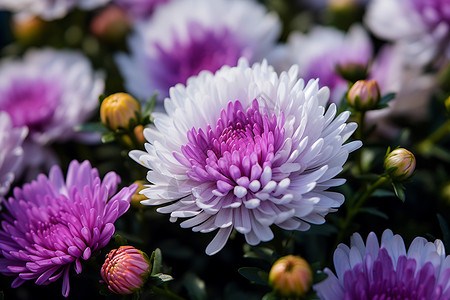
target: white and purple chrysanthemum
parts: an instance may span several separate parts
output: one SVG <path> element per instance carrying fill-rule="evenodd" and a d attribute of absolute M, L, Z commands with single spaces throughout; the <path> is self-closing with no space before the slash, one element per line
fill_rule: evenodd
<path fill-rule="evenodd" d="M 8 192 L 10 188 L 10 185 L 14 179 L 16 170 L 21 162 L 23 155 L 22 143 L 27 134 L 28 131 L 26 127 L 18 127 L 14 128 L 10 119 L 9 115 L 5 112 L 0 111 L 0 187 L 0 201 Z"/>
<path fill-rule="evenodd" d="M 448 61 L 450 58 L 450 2 L 447 0 L 375 0 L 369 2 L 365 22 L 373 33 L 379 37 L 391 41 L 398 42 L 404 45 L 405 52 L 404 53 L 410 63 L 423 65 L 438 57 L 445 57 Z"/>
<path fill-rule="evenodd" d="M 245 59 L 241 59 L 237 67 L 223 67 L 215 75 L 206 71 L 189 79 L 186 86 L 180 84 L 170 89 L 170 97 L 164 101 L 167 114 L 154 113 L 154 127 L 144 130 L 144 135 L 149 143 L 145 144 L 147 152 L 136 150 L 129 152 L 132 158 L 149 169 L 146 179 L 153 184 L 141 192 L 149 199 L 140 203 L 147 205 L 170 204 L 157 209 L 162 213 L 169 213 L 173 222 L 180 218 L 188 218 L 179 225 L 184 228 L 192 227 L 192 231 L 207 232 L 218 230 L 217 234 L 206 250 L 206 254 L 215 254 L 223 247 L 233 229 L 245 235 L 246 241 L 252 245 L 273 239 L 273 234 L 269 226 L 274 224 L 287 230 L 308 230 L 311 223 L 319 224 L 325 222 L 324 216 L 342 204 L 344 195 L 326 190 L 330 187 L 341 185 L 346 180 L 333 178 L 340 173 L 350 152 L 360 147 L 361 143 L 357 141 L 344 144 L 357 127 L 355 123 L 345 123 L 351 113 L 345 112 L 336 117 L 336 107 L 333 103 L 326 111 L 325 107 L 329 97 L 329 90 L 325 88 L 319 89 L 317 79 L 306 83 L 297 77 L 298 67 L 293 67 L 279 76 L 267 62 L 257 63 L 250 67 Z"/>
<path fill-rule="evenodd" d="M 145 19 L 152 15 L 152 14 L 157 7 L 158 6 L 171 0 L 114 0 L 112 1 L 122 8 L 130 15 L 134 18 L 140 20 Z"/>
<path fill-rule="evenodd" d="M 250 62 L 261 61 L 274 47 L 280 31 L 280 23 L 277 16 L 267 12 L 264 6 L 250 0 L 173 0 L 168 3 L 159 7 L 148 21 L 137 24 L 134 31 L 128 41 L 131 55 L 121 54 L 117 57 L 118 64 L 125 81 L 127 90 L 143 100 L 147 100 L 158 90 L 161 100 L 168 95 L 169 88 L 178 83 L 185 83 L 190 76 L 197 75 L 201 70 L 215 71 L 224 65 L 235 66 L 240 57 L 246 57 Z"/>
<path fill-rule="evenodd" d="M 71 10 L 75 8 L 80 8 L 86 10 L 90 10 L 108 3 L 110 0 L 36 0 L 0 0 L 0 9 L 4 9 L 19 13 L 35 16 L 37 16 L 46 20 L 53 20 L 63 18 Z"/>
<path fill-rule="evenodd" d="M 97 169 L 91 167 L 88 161 L 81 163 L 73 160 L 69 166 L 65 180 L 59 166 L 52 167 L 48 177 L 42 174 L 34 181 L 14 190 L 14 195 L 4 202 L 6 210 L 2 215 L 0 234 L 0 273 L 10 276 L 17 276 L 11 287 L 17 287 L 27 280 L 34 280 L 37 285 L 46 285 L 63 277 L 63 296 L 69 296 L 69 273 L 72 266 L 78 274 L 82 271 L 81 260 L 86 260 L 90 258 L 92 253 L 106 246 L 115 230 L 114 223 L 116 219 L 126 212 L 129 207 L 131 197 L 138 186 L 134 185 L 122 189 L 116 193 L 120 177 L 113 172 L 108 173 L 102 181 L 99 176 Z"/>
<path fill-rule="evenodd" d="M 392 234 L 392 230 L 387 230 L 383 233 L 380 244 L 374 232 L 370 233 L 365 244 L 360 235 L 356 233 L 351 237 L 351 243 L 350 247 L 340 243 L 334 254 L 334 262 L 337 276 L 327 268 L 324 272 L 329 275 L 325 280 L 313 286 L 321 300 L 333 300 L 356 299 L 360 300 L 379 299 L 407 299 L 446 300 L 450 299 L 450 256 L 446 256 L 443 244 L 439 239 L 432 243 L 421 237 L 415 238 L 407 251 L 402 236 Z"/>
<path fill-rule="evenodd" d="M 314 78 L 320 78 L 321 85 L 329 87 L 331 91 L 331 101 L 336 103 L 340 101 L 342 97 L 348 89 L 348 83 L 337 73 L 336 69 L 338 66 L 357 65 L 363 68 L 367 66 L 371 60 L 373 55 L 372 44 L 368 35 L 361 26 L 354 25 L 347 34 L 335 28 L 318 26 L 314 28 L 306 34 L 295 32 L 290 35 L 287 43 L 286 50 L 287 65 L 298 64 L 300 71 L 300 75 L 307 80 Z"/>

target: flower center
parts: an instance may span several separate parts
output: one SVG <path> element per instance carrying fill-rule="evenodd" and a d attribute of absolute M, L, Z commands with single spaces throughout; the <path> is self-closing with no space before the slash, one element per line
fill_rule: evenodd
<path fill-rule="evenodd" d="M 240 101 L 230 102 L 226 110 L 222 110 L 220 117 L 215 127 L 208 125 L 205 132 L 201 129 L 197 130 L 194 128 L 187 133 L 189 142 L 181 148 L 184 158 L 176 157 L 179 161 L 189 168 L 187 175 L 193 180 L 200 182 L 214 182 L 217 187 L 213 192 L 216 196 L 226 196 L 232 189 L 238 198 L 242 198 L 249 194 L 259 191 L 261 187 L 265 185 L 264 178 L 264 170 L 271 167 L 274 159 L 274 154 L 281 146 L 284 140 L 284 116 L 279 124 L 275 115 L 270 116 L 266 110 L 262 114 L 257 100 L 253 100 L 252 106 L 245 111 Z"/>
<path fill-rule="evenodd" d="M 4 93 L 0 101 L 0 109 L 6 111 L 11 117 L 14 126 L 28 126 L 31 131 L 40 131 L 45 123 L 53 114 L 56 108 L 61 95 L 58 85 L 48 80 L 37 78 L 16 78 L 11 81 L 8 88 Z"/>
<path fill-rule="evenodd" d="M 155 68 L 154 63 L 151 64 L 152 70 L 152 74 L 156 72 L 154 80 L 158 81 L 162 88 L 166 89 L 178 83 L 186 83 L 187 79 L 203 70 L 214 72 L 224 65 L 235 66 L 241 56 L 249 56 L 242 53 L 242 47 L 235 37 L 227 29 L 219 30 L 211 30 L 203 27 L 195 22 L 188 25 L 187 39 L 183 41 L 177 38 L 168 50 L 159 44 L 157 46 L 159 53 L 157 60 L 157 64 L 162 64 L 159 68 Z"/>
<path fill-rule="evenodd" d="M 399 257 L 395 269 L 391 258 L 385 248 L 381 248 L 377 258 L 370 267 L 366 256 L 366 261 L 361 264 L 357 264 L 353 269 L 347 271 L 344 275 L 344 283 L 346 290 L 345 299 L 391 299 L 395 300 L 410 299 L 440 299 L 440 294 L 442 294 L 442 287 L 439 286 L 435 287 L 436 280 L 433 265 L 429 262 L 425 264 L 418 271 L 416 259 L 411 258 L 407 259 L 404 255 Z"/>

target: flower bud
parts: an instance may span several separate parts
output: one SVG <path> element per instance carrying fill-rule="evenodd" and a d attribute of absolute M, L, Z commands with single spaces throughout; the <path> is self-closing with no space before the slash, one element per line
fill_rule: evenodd
<path fill-rule="evenodd" d="M 386 171 L 393 179 L 398 180 L 404 180 L 410 177 L 414 171 L 416 163 L 414 155 L 409 151 L 403 148 L 398 148 L 388 154 L 384 162 L 384 167 Z"/>
<path fill-rule="evenodd" d="M 90 25 L 90 29 L 93 34 L 104 41 L 111 42 L 118 42 L 122 40 L 130 29 L 131 23 L 125 11 L 119 7 L 114 5 L 112 5 L 105 8 L 96 15 L 93 19 Z"/>
<path fill-rule="evenodd" d="M 269 274 L 269 283 L 273 289 L 277 291 L 284 296 L 296 296 L 298 297 L 304 295 L 310 288 L 312 281 L 312 272 L 310 266 L 303 258 L 292 255 L 288 255 L 277 260 L 272 267 Z"/>
<path fill-rule="evenodd" d="M 377 82 L 374 80 L 369 80 L 367 81 L 363 80 L 359 80 L 352 86 L 347 95 L 347 101 L 349 105 L 359 111 L 364 111 L 373 109 L 377 106 L 380 99 L 380 91 Z"/>
<path fill-rule="evenodd" d="M 348 81 L 353 83 L 367 78 L 368 74 L 367 73 L 367 65 L 359 63 L 346 63 L 344 64 L 340 64 L 336 65 L 335 69 L 336 73 L 344 79 Z"/>
<path fill-rule="evenodd" d="M 40 39 L 46 31 L 47 23 L 41 19 L 35 16 L 31 16 L 26 14 L 17 14 L 13 16 L 12 23 L 12 30 L 15 37 L 17 41 L 21 43 L 26 45 L 34 43 Z"/>
<path fill-rule="evenodd" d="M 143 207 L 142 203 L 141 205 L 140 202 L 143 200 L 147 200 L 147 197 L 144 195 L 140 194 L 140 191 L 146 188 L 143 184 L 146 183 L 142 180 L 138 180 L 133 183 L 139 184 L 138 185 L 138 187 L 134 194 L 131 197 L 131 205 L 137 207 Z"/>
<path fill-rule="evenodd" d="M 113 249 L 106 255 L 106 259 L 101 269 L 101 277 L 111 291 L 118 294 L 131 294 L 141 288 L 145 282 L 151 270 L 151 265 L 147 256 L 145 253 L 131 246 L 122 246 L 118 249 Z"/>
<path fill-rule="evenodd" d="M 101 122 L 112 131 L 116 131 L 119 127 L 124 128 L 128 128 L 131 120 L 136 119 L 136 115 L 140 113 L 140 106 L 137 100 L 136 101 L 133 97 L 126 93 L 116 93 L 109 96 L 102 101 L 100 109 L 100 114 Z"/>
<path fill-rule="evenodd" d="M 143 125 L 139 125 L 135 127 L 133 131 L 136 138 L 139 143 L 143 144 L 147 141 L 146 140 L 143 133 L 144 129 L 144 127 Z"/>

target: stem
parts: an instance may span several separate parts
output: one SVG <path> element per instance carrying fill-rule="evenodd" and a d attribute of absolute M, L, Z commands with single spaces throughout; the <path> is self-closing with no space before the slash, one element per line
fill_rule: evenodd
<path fill-rule="evenodd" d="M 186 300 L 186 299 L 180 296 L 179 296 L 168 289 L 166 288 L 161 288 L 153 285 L 152 290 L 155 294 L 166 296 L 165 297 L 164 299 L 184 300 Z"/>
<path fill-rule="evenodd" d="M 389 178 L 382 175 L 377 181 L 370 185 L 357 201 L 355 200 L 351 203 L 355 203 L 355 205 L 349 208 L 347 215 L 342 225 L 337 238 L 335 248 L 342 241 L 346 234 L 350 225 L 354 218 L 358 213 L 361 207 L 373 193 L 375 190 L 387 182 L 389 182 Z M 358 197 L 359 193 L 355 196 Z"/>
<path fill-rule="evenodd" d="M 355 133 L 355 138 L 358 140 L 363 141 L 364 131 L 364 129 L 365 111 L 361 111 L 356 113 L 356 121 L 358 125 L 358 127 Z M 357 165 L 359 173 L 360 174 L 364 173 L 363 172 L 362 159 L 362 149 L 359 149 L 359 151 L 357 151 Z"/>
<path fill-rule="evenodd" d="M 418 151 L 422 153 L 423 154 L 429 154 L 430 151 L 434 145 L 446 135 L 450 132 L 450 119 L 443 124 L 434 132 L 425 139 L 418 144 L 417 147 Z"/>

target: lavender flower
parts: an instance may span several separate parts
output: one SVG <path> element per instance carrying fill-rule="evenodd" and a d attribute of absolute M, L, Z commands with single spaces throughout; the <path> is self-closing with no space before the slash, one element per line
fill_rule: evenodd
<path fill-rule="evenodd" d="M 402 236 L 394 235 L 391 230 L 385 230 L 382 236 L 380 245 L 374 232 L 370 233 L 365 244 L 359 234 L 355 233 L 351 238 L 350 248 L 344 244 L 340 244 L 334 254 L 334 261 L 337 277 L 327 267 L 324 272 L 328 274 L 328 278 L 313 287 L 321 300 L 366 299 L 416 299 L 439 300 L 450 299 L 450 257 L 445 255 L 445 250 L 442 242 L 438 240 L 432 243 L 421 237 L 415 238 L 407 251 Z"/>
<path fill-rule="evenodd" d="M 105 4 L 109 2 L 110 0 L 37 0 L 0 0 L 0 9 L 7 9 L 18 13 L 22 13 L 40 17 L 47 20 L 51 20 L 63 18 L 68 12 L 76 7 L 86 10 L 90 10 Z"/>
<path fill-rule="evenodd" d="M 130 198 L 138 186 L 134 185 L 122 189 L 116 194 L 117 186 L 121 179 L 113 172 L 108 173 L 101 182 L 97 169 L 91 167 L 88 161 L 82 163 L 71 161 L 65 181 L 59 166 L 54 166 L 51 170 L 48 177 L 42 174 L 38 176 L 37 180 L 14 189 L 14 196 L 5 201 L 6 210 L 2 215 L 2 227 L 0 231 L 0 273 L 10 276 L 17 276 L 12 284 L 13 288 L 18 287 L 27 280 L 34 280 L 37 285 L 46 285 L 62 277 L 63 281 L 62 294 L 67 297 L 69 293 L 69 273 L 72 266 L 78 275 L 82 271 L 81 260 L 88 260 L 94 252 L 99 250 L 107 244 L 115 230 L 114 225 L 115 220 L 126 212 L 129 206 Z"/>
<path fill-rule="evenodd" d="M 23 154 L 22 143 L 27 134 L 28 131 L 26 127 L 21 127 L 13 128 L 9 115 L 5 112 L 0 111 L 0 187 L 0 201 L 8 192 L 11 184 L 14 179 L 16 171 L 23 158 Z"/>
<path fill-rule="evenodd" d="M 245 57 L 251 61 L 257 61 L 265 57 L 273 49 L 280 30 L 280 24 L 278 18 L 273 14 L 268 14 L 264 7 L 254 1 L 230 0 L 175 0 L 159 7 L 148 21 L 137 24 L 134 31 L 128 41 L 131 55 L 122 54 L 117 57 L 117 61 L 128 91 L 134 95 L 144 100 L 148 99 L 158 90 L 161 100 L 168 95 L 169 88 L 179 83 L 185 84 L 188 78 L 193 75 L 197 75 L 201 70 L 208 70 L 214 72 L 224 65 L 235 66 L 240 57 Z"/>
<path fill-rule="evenodd" d="M 450 57 L 450 13 L 448 0 L 375 0 L 369 2 L 365 21 L 369 28 L 380 38 L 399 43 L 404 46 L 404 55 L 408 60 L 412 64 L 424 65 L 433 59 L 442 57 L 449 61 Z"/>
<path fill-rule="evenodd" d="M 134 18 L 140 20 L 145 19 L 151 16 L 155 9 L 160 5 L 169 1 L 170 0 L 113 0 L 114 4 L 115 3 L 126 11 Z"/>
<path fill-rule="evenodd" d="M 208 255 L 216 254 L 225 244 L 233 228 L 245 235 L 246 241 L 252 245 L 271 240 L 273 236 L 270 226 L 274 224 L 287 230 L 308 230 L 311 223 L 320 224 L 325 222 L 324 216 L 342 204 L 344 200 L 343 194 L 327 191 L 329 187 L 341 185 L 344 179 L 333 179 L 341 170 L 350 152 L 360 147 L 361 143 L 357 141 L 343 145 L 356 128 L 356 123 L 345 123 L 351 113 L 345 112 L 336 117 L 336 107 L 334 103 L 325 111 L 329 95 L 328 88 L 319 89 L 317 80 L 306 83 L 298 78 L 296 65 L 279 76 L 265 61 L 250 68 L 246 59 L 241 59 L 237 67 L 223 67 L 214 75 L 209 72 L 203 72 L 187 81 L 187 86 L 178 85 L 170 89 L 170 98 L 165 101 L 166 114 L 154 113 L 154 127 L 143 130 L 148 143 L 144 144 L 147 152 L 136 150 L 129 152 L 132 158 L 149 169 L 146 179 L 154 184 L 141 191 L 148 199 L 140 203 L 147 205 L 171 204 L 157 209 L 160 213 L 169 213 L 173 222 L 180 218 L 187 218 L 180 226 L 205 233 L 218 230 L 216 236 L 206 249 Z"/>

